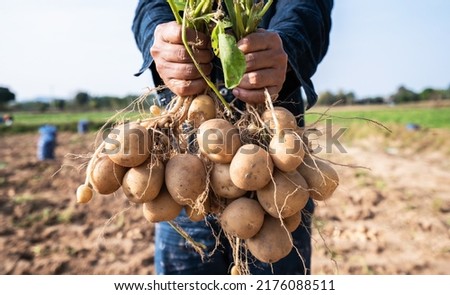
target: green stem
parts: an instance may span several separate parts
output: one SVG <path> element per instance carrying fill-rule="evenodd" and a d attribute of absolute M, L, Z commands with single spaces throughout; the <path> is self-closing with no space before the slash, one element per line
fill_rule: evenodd
<path fill-rule="evenodd" d="M 186 30 L 186 17 L 184 14 L 182 21 L 182 40 L 185 48 L 192 60 L 195 66 L 209 87 L 210 87 L 220 100 L 223 105 L 227 108 L 227 110 L 231 111 L 231 108 L 227 101 L 226 101 L 215 86 L 213 82 L 206 76 L 200 66 L 196 60 L 192 51 L 187 41 Z"/>
<path fill-rule="evenodd" d="M 236 17 L 237 19 L 237 17 L 234 10 L 234 0 L 223 0 L 225 3 L 226 8 L 228 12 L 230 20 L 232 25 L 232 29 L 235 34 L 236 35 L 238 31 Z"/>
<path fill-rule="evenodd" d="M 235 32 L 237 36 L 236 35 L 238 41 L 239 40 L 242 38 L 245 31 L 244 25 L 242 19 L 242 13 L 240 3 L 237 1 L 235 1 L 234 4 L 235 13 L 236 17 L 237 28 L 237 32 Z"/>
<path fill-rule="evenodd" d="M 264 6 L 262 10 L 261 10 L 259 14 L 259 18 L 261 19 L 267 11 L 273 2 L 273 0 L 269 0 Z"/>
<path fill-rule="evenodd" d="M 213 1 L 209 0 L 210 1 L 205 1 L 205 5 L 204 3 L 203 8 L 201 12 L 202 14 L 203 15 L 211 13 L 213 5 Z"/>
<path fill-rule="evenodd" d="M 177 23 L 177 24 L 181 24 L 182 22 L 182 20 L 179 14 L 175 4 L 173 1 L 174 0 L 167 0 L 168 3 L 172 11 L 174 16 Z"/>
<path fill-rule="evenodd" d="M 250 11 L 254 4 L 254 1 L 252 0 L 246 0 L 245 3 L 245 10 L 247 15 L 251 14 L 250 13 Z"/>
<path fill-rule="evenodd" d="M 203 9 L 204 11 L 204 6 L 209 6 L 208 0 L 201 0 L 198 4 L 197 2 L 194 12 L 194 18 L 198 17 L 198 16 L 202 15 Z"/>

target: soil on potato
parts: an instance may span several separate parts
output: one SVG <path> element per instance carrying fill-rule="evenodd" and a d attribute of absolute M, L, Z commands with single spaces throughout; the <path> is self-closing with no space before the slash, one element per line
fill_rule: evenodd
<path fill-rule="evenodd" d="M 130 204 L 120 191 L 111 195 L 97 195 L 89 204 L 76 204 L 75 189 L 84 181 L 85 169 L 79 166 L 88 160 L 76 156 L 91 152 L 94 134 L 59 133 L 55 160 L 38 161 L 36 155 L 39 134 L 1 136 L 0 161 L 0 260 L 0 274 L 154 274 L 153 259 L 154 253 L 153 226 L 142 217 L 141 206 Z M 438 154 L 397 155 L 380 148 L 368 139 L 362 142 L 346 147 L 348 153 L 336 155 L 336 161 L 366 166 L 372 170 L 338 167 L 341 179 L 341 185 L 332 199 L 317 204 L 314 220 L 312 272 L 318 274 L 450 274 L 450 159 Z"/>

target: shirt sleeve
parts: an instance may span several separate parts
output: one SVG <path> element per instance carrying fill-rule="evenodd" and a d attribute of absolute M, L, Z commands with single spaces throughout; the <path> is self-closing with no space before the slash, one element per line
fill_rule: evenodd
<path fill-rule="evenodd" d="M 307 109 L 314 105 L 317 100 L 317 96 L 312 83 L 311 78 L 316 71 L 318 65 L 324 57 L 327 51 L 329 44 L 329 36 L 331 28 L 331 12 L 333 5 L 333 0 L 277 0 L 276 5 L 272 5 L 270 13 L 267 16 L 271 19 L 264 19 L 267 29 L 278 33 L 283 41 L 283 46 L 285 51 L 288 55 L 289 66 L 290 70 L 287 74 L 286 80 L 282 90 L 287 97 L 301 85 L 304 89 L 307 99 Z"/>
<path fill-rule="evenodd" d="M 173 14 L 166 0 L 140 0 L 137 6 L 132 26 L 132 29 L 136 43 L 143 56 L 143 63 L 139 71 L 136 75 L 137 76 L 141 74 L 146 70 L 150 68 L 155 85 L 160 84 L 161 79 L 154 66 L 150 66 L 153 64 L 153 59 L 150 53 L 150 49 L 154 42 L 154 32 L 158 24 L 169 22 L 174 20 Z"/>

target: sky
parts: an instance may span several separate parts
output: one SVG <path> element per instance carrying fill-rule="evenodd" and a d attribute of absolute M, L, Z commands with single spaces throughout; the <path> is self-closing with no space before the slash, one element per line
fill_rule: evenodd
<path fill-rule="evenodd" d="M 7 87 L 16 94 L 16 100 L 21 101 L 42 97 L 70 99 L 79 91 L 85 91 L 94 96 L 110 95 L 121 96 L 141 94 L 151 84 L 149 71 L 139 77 L 134 76 L 141 66 L 142 59 L 135 43 L 131 28 L 134 12 L 138 1 L 108 0 L 1 0 L 0 5 L 0 87 Z M 450 87 L 450 0 L 335 0 L 332 16 L 333 23 L 329 50 L 312 79 L 317 92 L 332 91 L 354 92 L 358 98 L 391 95 L 402 85 L 418 93 L 428 87 L 444 89 Z"/>

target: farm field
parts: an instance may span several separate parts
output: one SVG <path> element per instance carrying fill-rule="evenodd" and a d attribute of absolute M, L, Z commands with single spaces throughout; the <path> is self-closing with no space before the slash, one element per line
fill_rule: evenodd
<path fill-rule="evenodd" d="M 344 151 L 332 146 L 329 154 L 325 149 L 317 155 L 343 165 L 337 167 L 342 183 L 331 200 L 317 204 L 314 216 L 313 241 L 313 274 L 450 274 L 450 151 L 448 123 L 439 123 L 441 128 L 436 129 L 424 121 L 419 123 L 421 130 L 408 130 L 404 125 L 382 120 L 391 130 L 391 134 L 372 125 L 354 123 L 341 138 Z M 81 134 L 60 131 L 55 160 L 39 162 L 36 158 L 37 132 L 1 135 L 0 164 L 0 263 L 0 274 L 153 274 L 153 226 L 143 218 L 140 206 L 130 204 L 121 192 L 106 196 L 96 196 L 91 203 L 84 205 L 76 204 L 75 195 L 76 187 L 83 182 L 84 174 L 80 165 L 88 161 L 81 156 L 91 151 L 95 133 Z M 323 136 L 315 144 L 327 147 L 327 138 Z M 441 115 L 445 117 L 449 110 L 440 109 Z M 325 126 L 318 124 L 317 129 L 325 131 Z"/>
<path fill-rule="evenodd" d="M 363 119 L 370 119 L 385 124 L 416 124 L 424 128 L 439 128 L 450 129 L 450 106 L 446 104 L 441 105 L 409 105 L 387 106 L 345 106 L 333 107 L 329 109 L 324 107 L 315 107 L 307 111 L 305 120 L 308 124 L 312 124 L 319 120 L 332 119 L 334 124 L 345 126 L 354 124 L 369 123 Z M 87 112 L 63 112 L 33 113 L 19 112 L 14 115 L 14 124 L 12 127 L 0 126 L 0 134 L 5 133 L 11 134 L 15 133 L 32 132 L 36 130 L 41 126 L 45 124 L 52 124 L 60 127 L 59 130 L 70 131 L 76 131 L 77 124 L 79 120 L 88 120 L 91 124 L 91 130 L 95 131 L 112 116 L 118 112 L 112 111 L 102 111 L 96 112 L 91 111 Z M 322 116 L 325 112 L 328 116 Z"/>
<path fill-rule="evenodd" d="M 450 106 L 439 106 L 427 105 L 423 106 L 417 105 L 384 106 L 355 106 L 333 107 L 329 109 L 322 107 L 314 108 L 307 112 L 306 121 L 310 123 L 320 119 L 329 118 L 333 119 L 333 123 L 345 126 L 353 124 L 369 123 L 363 119 L 368 119 L 376 121 L 380 123 L 389 125 L 392 124 L 414 124 L 424 128 L 443 128 L 450 129 Z M 329 116 L 321 116 L 324 112 Z"/>

